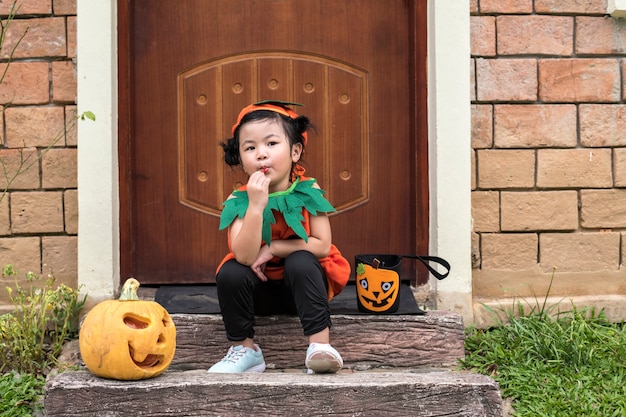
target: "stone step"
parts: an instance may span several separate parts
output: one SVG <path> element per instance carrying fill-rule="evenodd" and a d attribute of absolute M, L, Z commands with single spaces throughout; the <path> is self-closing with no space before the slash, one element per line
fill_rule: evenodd
<path fill-rule="evenodd" d="M 363 369 L 382 367 L 414 368 L 419 367 L 450 367 L 458 364 L 458 360 L 464 356 L 464 329 L 462 317 L 454 313 L 439 311 L 431 311 L 424 315 L 332 315 L 331 344 L 342 354 L 346 368 Z M 223 323 L 220 315 L 206 315 L 172 314 L 177 330 L 177 350 L 170 369 L 177 370 L 206 369 L 223 357 L 230 344 L 226 339 Z M 255 329 L 257 340 L 263 351 L 267 367 L 273 369 L 303 368 L 307 344 L 298 318 L 290 316 L 257 317 Z"/>
<path fill-rule="evenodd" d="M 49 417 L 94 416 L 296 416 L 426 416 L 467 416 L 500 417 L 502 413 L 502 402 L 497 384 L 490 378 L 477 374 L 450 371 L 424 372 L 406 370 L 395 372 L 359 372 L 348 370 L 332 375 L 308 375 L 302 372 L 268 372 L 261 374 L 207 374 L 205 370 L 185 371 L 169 371 L 153 379 L 138 381 L 117 381 L 98 378 L 86 371 L 71 371 L 49 377 L 46 387 L 45 415 Z"/>

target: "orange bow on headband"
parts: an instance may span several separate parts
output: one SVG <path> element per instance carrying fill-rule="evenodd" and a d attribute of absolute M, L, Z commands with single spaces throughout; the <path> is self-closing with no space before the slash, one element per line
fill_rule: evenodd
<path fill-rule="evenodd" d="M 267 100 L 265 101 L 261 101 L 247 106 L 240 111 L 236 122 L 232 127 L 232 134 L 234 135 L 235 131 L 240 124 L 242 119 L 248 114 L 255 111 L 262 110 L 272 111 L 288 117 L 295 120 L 299 115 L 289 108 L 284 106 L 291 105 L 302 106 L 302 104 L 272 100 Z M 302 133 L 305 147 L 308 141 L 308 136 L 306 132 Z"/>

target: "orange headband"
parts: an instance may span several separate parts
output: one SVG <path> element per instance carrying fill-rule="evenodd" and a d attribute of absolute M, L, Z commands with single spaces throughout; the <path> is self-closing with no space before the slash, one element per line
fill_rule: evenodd
<path fill-rule="evenodd" d="M 299 115 L 291 109 L 283 106 L 288 105 L 299 105 L 301 104 L 276 101 L 262 101 L 247 106 L 240 111 L 236 123 L 232 127 L 232 134 L 234 135 L 235 131 L 240 124 L 243 118 L 248 114 L 255 111 L 264 110 L 278 113 L 295 120 Z M 305 147 L 308 141 L 308 136 L 306 132 L 302 133 Z"/>

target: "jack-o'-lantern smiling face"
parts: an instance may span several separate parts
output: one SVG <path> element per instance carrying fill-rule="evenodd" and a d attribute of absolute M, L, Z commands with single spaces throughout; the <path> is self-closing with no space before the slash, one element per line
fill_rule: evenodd
<path fill-rule="evenodd" d="M 79 344 L 82 359 L 89 370 L 96 375 L 101 377 L 122 380 L 135 380 L 151 378 L 161 374 L 167 369 L 174 357 L 176 346 L 176 329 L 170 314 L 156 301 L 140 300 L 137 295 L 138 281 L 131 278 L 125 283 L 119 300 L 105 300 L 93 307 L 84 318 L 79 335 Z"/>
<path fill-rule="evenodd" d="M 395 271 L 382 269 L 376 269 L 368 265 L 359 264 L 357 268 L 357 296 L 362 307 L 375 313 L 387 311 L 395 304 L 398 296 L 399 288 L 399 276 Z"/>

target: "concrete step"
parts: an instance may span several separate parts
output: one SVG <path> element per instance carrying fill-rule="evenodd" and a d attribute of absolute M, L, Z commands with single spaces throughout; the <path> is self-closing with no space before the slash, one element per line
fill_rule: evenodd
<path fill-rule="evenodd" d="M 81 366 L 76 343 L 64 354 L 81 369 L 50 376 L 46 385 L 45 416 L 257 416 L 428 416 L 502 416 L 502 401 L 497 383 L 486 376 L 453 370 L 464 355 L 464 329 L 461 315 L 431 310 L 427 315 L 334 315 L 331 341 L 344 357 L 344 369 L 335 375 L 310 375 L 305 372 L 304 357 L 307 346 L 298 318 L 289 316 L 257 317 L 256 338 L 262 347 L 268 369 L 262 374 L 207 374 L 206 369 L 222 358 L 228 348 L 221 315 L 172 314 L 177 329 L 177 348 L 175 357 L 168 371 L 156 378 L 140 381 L 117 381 L 95 377 Z"/>
<path fill-rule="evenodd" d="M 341 353 L 346 367 L 360 370 L 379 367 L 454 367 L 464 355 L 464 329 L 462 317 L 457 314 L 439 311 L 431 311 L 424 315 L 332 315 L 331 343 Z M 171 366 L 173 370 L 206 369 L 223 357 L 230 344 L 226 339 L 221 315 L 202 315 L 176 314 L 172 316 L 177 328 L 177 351 Z M 272 369 L 304 368 L 304 356 L 308 345 L 298 318 L 290 316 L 257 317 L 256 327 L 256 339 L 262 348 L 267 366 Z"/>
<path fill-rule="evenodd" d="M 500 417 L 502 413 L 502 402 L 497 384 L 488 377 L 472 373 L 447 371 L 425 372 L 407 369 L 395 372 L 363 371 L 345 370 L 333 375 L 308 375 L 303 372 L 282 372 L 272 371 L 261 374 L 207 374 L 205 370 L 185 371 L 169 370 L 161 376 L 147 380 L 129 382 L 101 379 L 85 371 L 70 371 L 49 378 L 46 386 L 45 415 L 49 417 L 94 416 L 112 417 L 117 416 L 336 416 L 473 416 Z"/>

